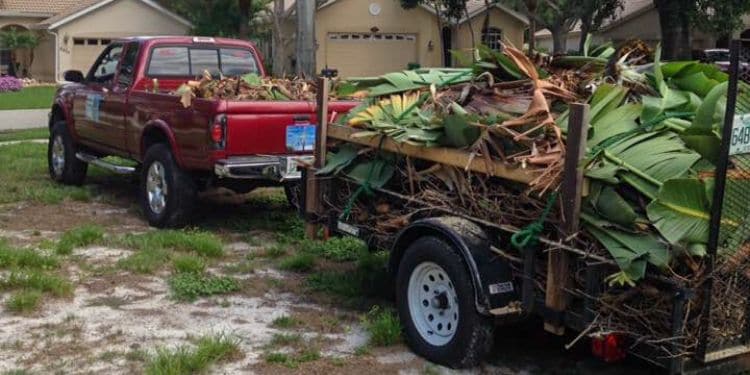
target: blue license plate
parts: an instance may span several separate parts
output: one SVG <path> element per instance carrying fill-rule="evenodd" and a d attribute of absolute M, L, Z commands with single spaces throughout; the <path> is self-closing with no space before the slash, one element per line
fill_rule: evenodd
<path fill-rule="evenodd" d="M 303 124 L 301 125 L 289 125 L 286 129 L 286 147 L 288 152 L 294 152 L 313 151 L 315 142 L 316 132 L 316 125 Z"/>

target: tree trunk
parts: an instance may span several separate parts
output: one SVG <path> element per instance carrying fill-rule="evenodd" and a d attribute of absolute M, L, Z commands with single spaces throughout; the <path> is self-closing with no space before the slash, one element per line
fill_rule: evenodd
<path fill-rule="evenodd" d="M 528 55 L 533 57 L 536 49 L 536 45 L 535 34 L 537 30 L 536 13 L 537 8 L 537 4 L 536 0 L 525 0 L 525 5 L 528 13 L 529 25 L 529 38 L 528 45 L 529 43 L 528 51 Z"/>
<path fill-rule="evenodd" d="M 297 18 L 297 31 L 296 44 L 297 66 L 297 76 L 313 79 L 316 75 L 315 56 L 315 32 L 314 25 L 315 7 L 316 5 L 315 0 L 299 0 L 296 2 Z"/>
<path fill-rule="evenodd" d="M 16 66 L 16 60 L 15 51 L 11 49 L 10 53 L 8 71 L 8 75 L 10 76 L 17 77 Z"/>
<path fill-rule="evenodd" d="M 584 54 L 585 44 L 591 30 L 591 23 L 592 21 L 590 15 L 584 15 L 581 20 L 581 31 L 579 43 L 579 52 L 582 56 Z"/>
<path fill-rule="evenodd" d="M 274 0 L 273 4 L 272 19 L 273 32 L 271 33 L 272 39 L 272 73 L 274 77 L 283 77 L 286 72 L 286 55 L 285 46 L 286 48 L 285 38 L 283 37 L 282 24 L 284 20 L 284 0 Z"/>
<path fill-rule="evenodd" d="M 549 29 L 551 30 L 553 41 L 553 55 L 564 54 L 567 52 L 567 36 L 568 32 L 563 29 L 565 28 L 559 27 L 554 27 Z"/>
<path fill-rule="evenodd" d="M 245 40 L 249 39 L 250 33 L 249 28 L 250 14 L 251 4 L 251 0 L 238 0 L 239 15 L 240 19 L 238 34 L 238 38 Z"/>
<path fill-rule="evenodd" d="M 661 30 L 662 48 L 662 56 L 664 60 L 691 59 L 691 48 L 692 38 L 690 24 L 691 8 L 689 4 L 683 0 L 654 0 L 659 16 Z"/>

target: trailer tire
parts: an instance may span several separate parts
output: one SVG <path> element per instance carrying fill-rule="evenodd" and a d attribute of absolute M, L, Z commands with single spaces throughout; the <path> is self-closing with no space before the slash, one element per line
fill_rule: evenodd
<path fill-rule="evenodd" d="M 399 265 L 397 277 L 396 300 L 400 318 L 408 344 L 416 353 L 433 362 L 454 368 L 465 368 L 477 366 L 489 353 L 492 347 L 493 331 L 493 321 L 488 317 L 480 314 L 475 307 L 473 283 L 462 258 L 450 245 L 441 239 L 433 236 L 426 236 L 417 239 L 407 248 Z"/>
<path fill-rule="evenodd" d="M 69 132 L 65 121 L 58 121 L 53 124 L 50 134 L 48 145 L 48 168 L 50 176 L 54 181 L 69 185 L 80 185 L 84 182 L 87 172 L 88 164 L 80 160 L 76 156 L 77 148 Z"/>
<path fill-rule="evenodd" d="M 146 152 L 141 170 L 140 189 L 140 198 L 142 208 L 150 225 L 158 228 L 171 227 L 180 227 L 186 225 L 192 213 L 196 196 L 196 186 L 191 176 L 180 168 L 177 164 L 168 145 L 160 143 L 151 146 Z"/>

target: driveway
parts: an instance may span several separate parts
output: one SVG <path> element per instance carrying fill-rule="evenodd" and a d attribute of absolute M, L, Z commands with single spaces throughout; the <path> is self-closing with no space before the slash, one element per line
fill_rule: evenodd
<path fill-rule="evenodd" d="M 0 111 L 0 131 L 6 130 L 27 129 L 44 127 L 47 125 L 49 109 L 32 109 L 30 110 L 6 110 Z"/>

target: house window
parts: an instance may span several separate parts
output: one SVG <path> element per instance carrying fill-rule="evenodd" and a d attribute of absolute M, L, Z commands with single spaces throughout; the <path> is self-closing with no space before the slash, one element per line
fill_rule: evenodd
<path fill-rule="evenodd" d="M 85 39 L 79 38 L 74 38 L 73 43 L 74 41 L 74 45 L 84 45 L 85 43 Z"/>
<path fill-rule="evenodd" d="M 0 49 L 0 74 L 7 73 L 10 63 L 10 50 L 6 49 Z"/>
<path fill-rule="evenodd" d="M 501 29 L 493 27 L 489 27 L 482 30 L 481 40 L 483 44 L 487 46 L 493 50 L 500 51 L 502 48 L 502 39 L 503 35 Z"/>

